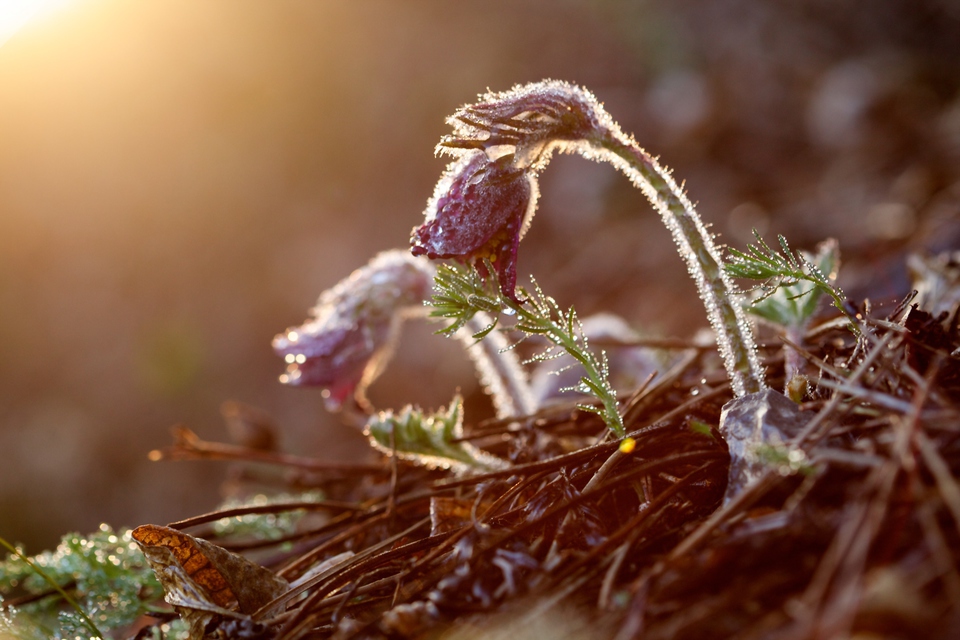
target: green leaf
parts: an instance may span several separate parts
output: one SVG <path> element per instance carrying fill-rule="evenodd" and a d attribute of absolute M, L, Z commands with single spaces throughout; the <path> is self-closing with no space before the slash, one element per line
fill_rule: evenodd
<path fill-rule="evenodd" d="M 162 595 L 162 589 L 130 536 L 130 530 L 115 531 L 103 524 L 100 530 L 88 536 L 66 534 L 57 548 L 28 558 L 19 550 L 9 547 L 13 552 L 0 566 L 0 596 L 13 585 L 18 585 L 31 594 L 47 593 L 52 588 L 60 593 L 60 598 L 48 597 L 21 607 L 15 616 L 18 626 L 47 629 L 46 637 L 75 637 L 70 629 L 83 628 L 82 637 L 90 637 L 104 631 L 122 628 L 129 625 L 148 610 L 150 603 Z M 73 610 L 64 611 L 63 602 L 73 602 Z"/>
<path fill-rule="evenodd" d="M 752 301 L 748 309 L 752 313 L 784 327 L 803 328 L 815 312 L 821 296 L 825 294 L 832 298 L 834 306 L 850 319 L 851 330 L 860 338 L 861 334 L 859 326 L 845 307 L 843 293 L 834 285 L 839 259 L 839 249 L 835 240 L 828 240 L 818 245 L 818 252 L 813 255 L 803 252 L 793 252 L 784 236 L 778 236 L 781 252 L 774 251 L 754 229 L 757 244 L 748 246 L 747 253 L 731 248 L 724 269 L 731 276 L 761 281 L 758 289 L 761 293 Z"/>
<path fill-rule="evenodd" d="M 509 463 L 479 449 L 468 442 L 460 440 L 463 436 L 462 421 L 462 398 L 457 394 L 447 409 L 428 414 L 419 409 L 408 406 L 398 413 L 387 410 L 371 417 L 365 428 L 365 433 L 376 448 L 389 455 L 395 454 L 400 458 L 425 467 L 449 469 L 459 473 L 491 471 L 508 467 Z"/>
<path fill-rule="evenodd" d="M 813 315 L 822 296 L 831 292 L 833 283 L 823 274 L 833 272 L 836 264 L 838 251 L 836 243 L 828 241 L 820 245 L 816 255 L 800 252 L 801 261 L 798 265 L 801 277 L 793 277 L 795 272 L 785 274 L 774 291 L 755 302 L 749 309 L 752 313 L 783 326 L 800 328 L 804 327 Z M 788 246 L 784 239 L 781 246 Z"/>
<path fill-rule="evenodd" d="M 603 409 L 598 411 L 607 425 L 621 439 L 625 432 L 619 412 L 616 396 L 609 382 L 605 356 L 598 357 L 589 349 L 574 307 L 564 311 L 555 300 L 544 293 L 536 281 L 532 278 L 533 291 L 518 290 L 525 302 L 521 305 L 501 294 L 494 278 L 485 281 L 475 267 L 445 264 L 438 268 L 435 283 L 436 294 L 433 299 L 433 317 L 442 317 L 452 321 L 447 327 L 437 333 L 451 334 L 460 328 L 475 314 L 481 311 L 496 317 L 503 312 L 516 317 L 516 323 L 511 328 L 524 334 L 541 336 L 552 344 L 545 351 L 531 356 L 529 361 L 540 361 L 550 359 L 554 348 L 563 349 L 584 366 L 587 375 L 582 387 L 601 401 Z M 485 265 L 488 273 L 495 273 L 494 266 L 487 261 Z M 475 335 L 479 339 L 490 333 L 491 327 Z"/>
<path fill-rule="evenodd" d="M 710 437 L 711 439 L 715 439 L 712 429 L 710 425 L 702 421 L 694 419 L 690 419 L 689 425 L 690 430 L 696 433 Z"/>

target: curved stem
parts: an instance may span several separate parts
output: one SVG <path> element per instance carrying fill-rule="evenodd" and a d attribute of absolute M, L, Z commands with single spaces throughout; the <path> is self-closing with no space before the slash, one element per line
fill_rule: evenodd
<path fill-rule="evenodd" d="M 734 394 L 738 397 L 761 390 L 765 387 L 763 371 L 756 353 L 756 346 L 751 326 L 732 283 L 722 268 L 722 259 L 711 234 L 704 225 L 692 204 L 666 170 L 632 140 L 609 133 L 594 144 L 600 147 L 602 158 L 609 161 L 624 173 L 644 194 L 661 216 L 674 239 L 691 275 L 695 281 L 712 327 L 715 331 L 717 342 Z"/>

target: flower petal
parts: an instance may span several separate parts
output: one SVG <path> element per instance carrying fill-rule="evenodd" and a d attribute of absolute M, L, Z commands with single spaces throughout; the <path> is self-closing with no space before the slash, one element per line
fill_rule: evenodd
<path fill-rule="evenodd" d="M 412 253 L 434 259 L 455 259 L 465 262 L 478 262 L 487 257 L 494 262 L 504 294 L 514 298 L 515 294 L 517 247 L 536 205 L 537 189 L 532 174 L 512 166 L 510 156 L 491 161 L 485 153 L 477 151 L 466 155 L 450 164 L 438 183 L 426 210 L 426 222 L 414 230 L 411 239 Z"/>

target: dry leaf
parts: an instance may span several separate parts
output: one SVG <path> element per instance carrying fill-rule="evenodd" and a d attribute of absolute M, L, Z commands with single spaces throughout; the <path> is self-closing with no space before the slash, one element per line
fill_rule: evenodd
<path fill-rule="evenodd" d="M 229 618 L 244 619 L 289 589 L 289 584 L 267 569 L 207 541 L 170 528 L 154 525 L 143 525 L 133 530 L 132 536 L 141 548 L 165 591 L 165 600 L 175 607 L 189 627 L 191 639 L 202 639 L 209 624 L 217 615 Z"/>

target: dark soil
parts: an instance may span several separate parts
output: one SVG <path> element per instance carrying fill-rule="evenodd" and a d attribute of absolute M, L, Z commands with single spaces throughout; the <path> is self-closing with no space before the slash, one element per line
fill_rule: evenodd
<path fill-rule="evenodd" d="M 803 406 L 812 418 L 797 443 L 807 457 L 795 467 L 773 462 L 759 482 L 723 505 L 729 458 L 717 428 L 722 405 L 731 398 L 712 352 L 681 348 L 685 363 L 625 401 L 626 423 L 638 446 L 622 457 L 596 417 L 571 406 L 511 420 L 471 425 L 468 437 L 480 447 L 509 459 L 515 465 L 506 471 L 461 477 L 384 458 L 389 473 L 351 473 L 349 468 L 315 472 L 309 476 L 335 500 L 363 505 L 363 510 L 332 510 L 325 524 L 298 534 L 291 553 L 256 544 L 261 561 L 292 581 L 319 559 L 352 550 L 353 559 L 305 590 L 306 596 L 280 615 L 258 621 L 259 638 L 434 637 L 445 632 L 490 638 L 532 627 L 559 637 L 674 638 L 825 638 L 829 637 L 954 638 L 960 634 L 960 366 L 956 311 L 936 317 L 906 305 L 885 319 L 863 314 L 869 333 L 861 346 L 840 323 L 825 323 L 809 332 L 802 350 L 812 379 Z M 215 444 L 181 442 L 166 454 L 178 457 L 218 457 Z M 763 350 L 775 389 L 782 363 L 781 342 L 771 333 Z M 230 549 L 250 547 L 234 540 L 211 538 Z M 300 486 L 308 477 L 291 467 L 288 476 Z M 611 457 L 617 458 L 585 492 L 585 487 Z M 211 532 L 193 522 L 187 530 L 199 536 Z"/>

